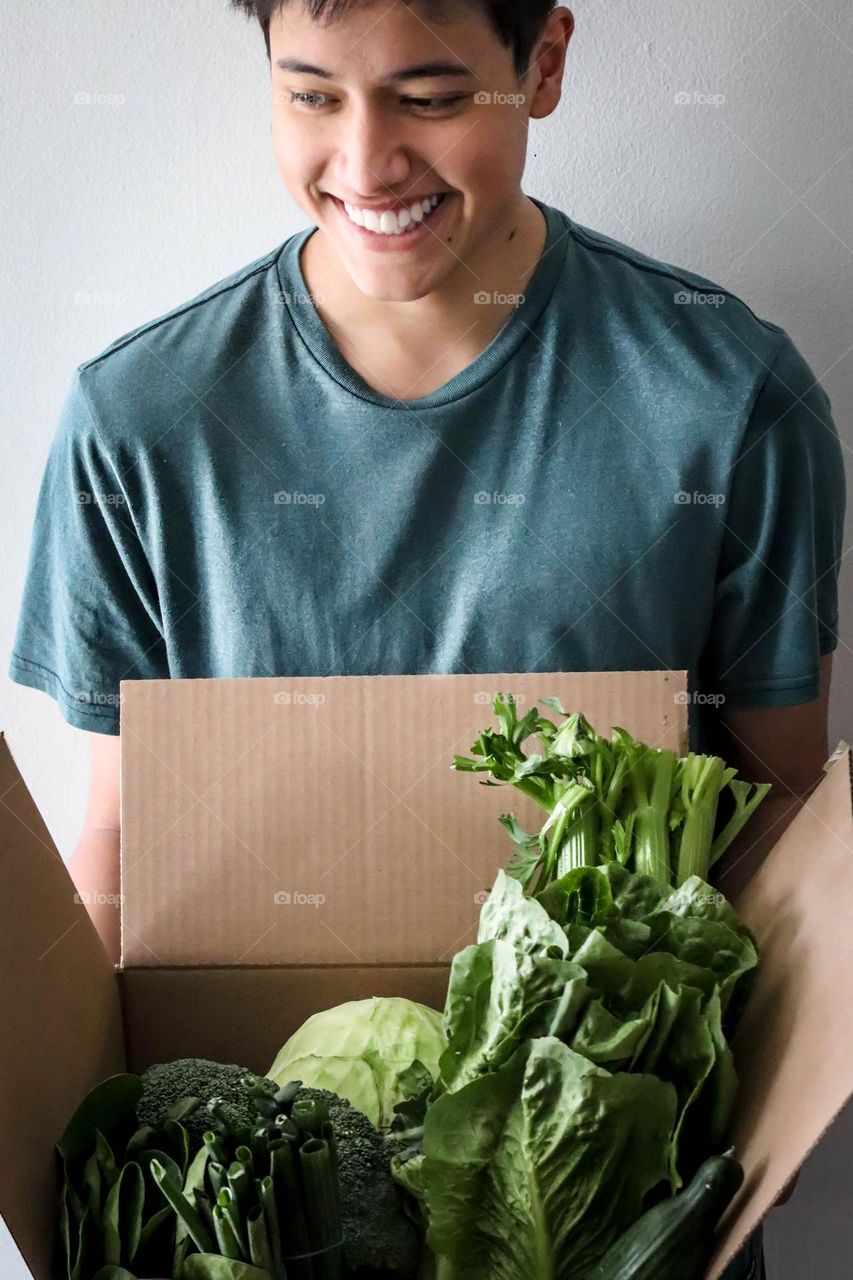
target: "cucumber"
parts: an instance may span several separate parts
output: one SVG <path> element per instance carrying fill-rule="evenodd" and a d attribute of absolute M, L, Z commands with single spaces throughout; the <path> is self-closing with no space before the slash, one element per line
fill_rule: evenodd
<path fill-rule="evenodd" d="M 702 1280 L 713 1250 L 715 1228 L 724 1211 L 743 1182 L 744 1170 L 730 1151 L 706 1160 L 683 1191 L 648 1210 L 610 1248 L 601 1260 L 586 1276 L 584 1280 Z"/>

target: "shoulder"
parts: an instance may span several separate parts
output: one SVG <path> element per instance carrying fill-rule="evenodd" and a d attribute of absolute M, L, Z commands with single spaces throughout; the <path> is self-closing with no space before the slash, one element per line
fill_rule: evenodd
<path fill-rule="evenodd" d="M 164 414 L 172 421 L 191 408 L 264 336 L 283 323 L 282 291 L 277 265 L 284 246 L 279 246 L 259 259 L 221 279 L 185 302 L 116 338 L 106 348 L 77 367 L 69 399 L 79 410 L 78 418 L 90 421 L 105 446 L 118 445 L 124 440 L 144 441 L 148 430 L 164 429 Z"/>
<path fill-rule="evenodd" d="M 687 268 L 650 256 L 636 247 L 614 239 L 564 216 L 571 239 L 570 269 L 579 274 L 584 291 L 594 299 L 601 323 L 617 326 L 626 335 L 634 336 L 638 348 L 648 347 L 650 366 L 657 366 L 656 356 L 670 362 L 674 351 L 682 362 L 680 367 L 688 376 L 700 369 L 717 384 L 738 385 L 747 393 L 759 385 L 790 340 L 782 327 L 758 315 L 745 300 L 724 285 Z"/>

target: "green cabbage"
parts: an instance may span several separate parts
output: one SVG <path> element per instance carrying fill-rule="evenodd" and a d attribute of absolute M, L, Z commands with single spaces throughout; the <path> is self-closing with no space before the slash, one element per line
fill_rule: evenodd
<path fill-rule="evenodd" d="M 421 1004 L 400 997 L 374 998 L 349 1002 L 313 1015 L 286 1042 L 266 1075 L 281 1086 L 297 1079 L 309 1087 L 326 1089 L 345 1098 L 380 1128 L 387 1127 L 393 1118 L 393 1107 L 406 1096 L 400 1078 L 416 1061 L 421 1063 L 435 1080 L 446 1044 L 442 1014 Z"/>

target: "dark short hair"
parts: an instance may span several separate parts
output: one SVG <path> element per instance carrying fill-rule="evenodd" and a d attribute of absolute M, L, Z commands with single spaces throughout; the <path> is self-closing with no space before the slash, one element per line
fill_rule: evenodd
<path fill-rule="evenodd" d="M 528 69 L 533 49 L 542 32 L 547 17 L 556 4 L 556 0 L 466 0 L 472 7 L 481 9 L 486 15 L 500 40 L 512 53 L 516 74 L 521 79 Z M 231 6 L 259 22 L 265 37 L 268 56 L 270 51 L 269 26 L 271 18 L 290 0 L 231 0 Z M 358 0 L 302 0 L 311 20 L 330 23 L 347 12 Z M 440 0 L 419 0 L 427 9 L 446 10 L 448 6 Z M 415 0 L 402 0 L 408 5 Z"/>

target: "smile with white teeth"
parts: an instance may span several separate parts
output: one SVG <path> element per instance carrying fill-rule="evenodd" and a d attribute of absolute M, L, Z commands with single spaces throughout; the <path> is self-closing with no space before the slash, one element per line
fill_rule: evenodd
<path fill-rule="evenodd" d="M 398 235 L 420 223 L 444 200 L 445 192 L 420 199 L 397 210 L 385 210 L 380 213 L 370 209 L 361 209 L 345 202 L 341 202 L 350 220 L 360 226 L 372 232 L 387 235 Z"/>

